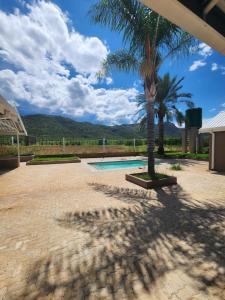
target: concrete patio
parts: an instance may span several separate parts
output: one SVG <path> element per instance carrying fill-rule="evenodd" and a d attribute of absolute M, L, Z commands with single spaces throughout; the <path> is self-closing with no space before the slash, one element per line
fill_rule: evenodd
<path fill-rule="evenodd" d="M 102 171 L 93 171 L 86 163 L 98 159 L 84 159 L 81 164 L 30 166 L 23 164 L 20 168 L 0 174 L 0 299 L 123 299 L 174 300 L 225 299 L 225 175 L 208 172 L 208 163 L 188 160 L 181 161 L 184 171 L 170 171 L 167 161 L 162 162 L 156 169 L 178 177 L 178 185 L 153 191 L 146 191 L 124 180 L 125 175 L 130 170 Z"/>

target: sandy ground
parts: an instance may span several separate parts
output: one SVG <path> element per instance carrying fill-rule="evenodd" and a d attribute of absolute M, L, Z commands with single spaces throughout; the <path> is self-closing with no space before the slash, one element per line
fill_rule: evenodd
<path fill-rule="evenodd" d="M 207 163 L 188 160 L 182 160 L 183 171 L 170 171 L 168 161 L 157 161 L 157 170 L 178 177 L 178 185 L 151 191 L 147 191 L 126 181 L 124 174 L 143 170 L 139 169 L 129 169 L 110 171 L 96 171 L 86 163 L 100 159 L 83 159 L 81 164 L 72 164 L 29 166 L 22 164 L 20 168 L 0 175 L 0 299 L 156 299 L 196 299 L 225 299 L 225 174 L 212 174 L 207 170 Z"/>

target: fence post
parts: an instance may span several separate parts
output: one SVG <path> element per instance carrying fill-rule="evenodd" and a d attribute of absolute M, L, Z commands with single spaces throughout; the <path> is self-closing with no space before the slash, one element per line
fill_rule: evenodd
<path fill-rule="evenodd" d="M 136 141 L 134 137 L 133 144 L 134 148 L 134 152 L 136 152 Z"/>
<path fill-rule="evenodd" d="M 65 152 L 65 138 L 63 136 L 63 152 Z"/>
<path fill-rule="evenodd" d="M 105 152 L 105 138 L 103 138 L 103 152 Z"/>

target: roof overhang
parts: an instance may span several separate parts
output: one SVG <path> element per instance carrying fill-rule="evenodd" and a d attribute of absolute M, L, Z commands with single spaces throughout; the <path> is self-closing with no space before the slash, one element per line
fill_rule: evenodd
<path fill-rule="evenodd" d="M 219 113 L 214 117 L 210 119 L 208 119 L 199 131 L 199 133 L 209 133 L 225 131 L 225 111 L 222 111 Z"/>
<path fill-rule="evenodd" d="M 7 102 L 1 95 L 0 97 L 0 135 L 18 135 L 16 134 L 23 135 L 27 135 L 27 133 L 21 118 L 15 107 L 14 107 Z"/>
<path fill-rule="evenodd" d="M 207 128 L 203 128 L 199 129 L 199 133 L 209 133 L 220 132 L 224 132 L 225 130 L 225 126 L 221 127 Z"/>
<path fill-rule="evenodd" d="M 225 55 L 225 0 L 140 0 L 143 4 L 149 7 L 170 21 L 196 37 L 215 49 L 219 52 Z"/>

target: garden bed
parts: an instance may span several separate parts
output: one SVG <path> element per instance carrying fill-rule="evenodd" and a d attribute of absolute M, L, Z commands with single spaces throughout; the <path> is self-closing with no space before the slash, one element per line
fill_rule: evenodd
<path fill-rule="evenodd" d="M 94 153 L 89 152 L 91 153 L 80 153 L 78 154 L 80 158 L 95 158 L 112 157 L 118 157 L 135 156 L 139 156 L 143 154 L 140 152 L 98 152 Z"/>
<path fill-rule="evenodd" d="M 146 189 L 150 189 L 177 184 L 177 178 L 173 176 L 170 176 L 163 174 L 156 173 L 156 178 L 152 179 L 150 179 L 147 173 L 134 173 L 132 174 L 126 174 L 126 180 L 142 187 Z"/>
<path fill-rule="evenodd" d="M 36 157 L 26 163 L 28 165 L 38 165 L 55 164 L 74 163 L 80 163 L 81 161 L 80 159 L 72 154 L 61 154 L 57 155 L 46 155 L 34 156 Z"/>

